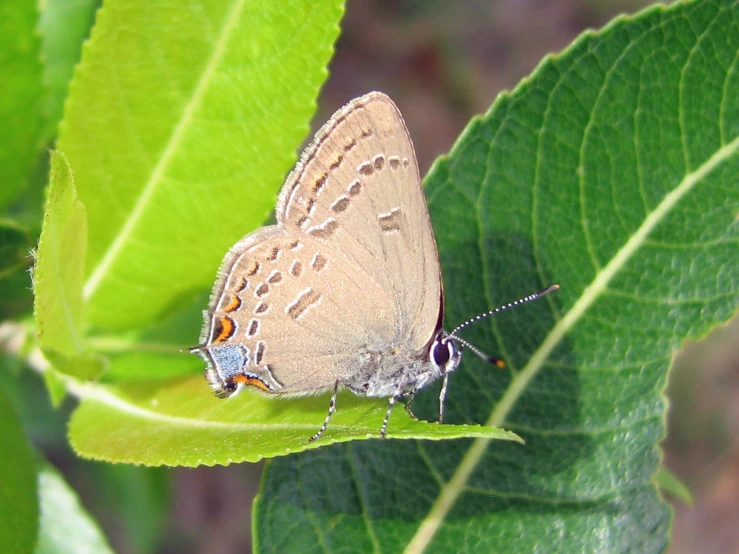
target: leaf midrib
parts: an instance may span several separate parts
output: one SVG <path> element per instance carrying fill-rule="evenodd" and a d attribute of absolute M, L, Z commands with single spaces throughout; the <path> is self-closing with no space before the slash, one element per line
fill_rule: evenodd
<path fill-rule="evenodd" d="M 211 77 L 220 63 L 244 5 L 244 0 L 236 0 L 223 25 L 219 38 L 216 42 L 213 52 L 204 69 L 189 101 L 184 107 L 182 114 L 149 178 L 142 189 L 130 214 L 100 261 L 91 273 L 83 288 L 83 298 L 86 303 L 95 293 L 106 275 L 120 253 L 149 204 L 154 193 L 186 133 L 187 129 L 211 82 Z"/>
<path fill-rule="evenodd" d="M 556 323 L 522 370 L 513 379 L 488 419 L 485 425 L 501 427 L 512 408 L 541 368 L 550 354 L 562 341 L 566 335 L 580 320 L 597 299 L 608 290 L 608 284 L 645 242 L 649 235 L 679 201 L 691 191 L 698 182 L 739 150 L 739 136 L 718 150 L 704 163 L 693 172 L 688 174 L 673 190 L 666 194 L 660 203 L 647 216 L 637 230 L 586 288 L 567 313 Z M 479 438 L 474 440 L 449 481 L 443 486 L 436 500 L 405 549 L 405 554 L 419 554 L 424 552 L 460 495 L 466 490 L 466 484 L 483 457 L 490 440 Z"/>
<path fill-rule="evenodd" d="M 285 423 L 272 423 L 266 424 L 227 422 L 181 417 L 148 410 L 117 396 L 102 386 L 92 383 L 88 384 L 67 380 L 66 385 L 68 391 L 75 396 L 86 401 L 96 401 L 125 414 L 154 421 L 158 423 L 168 424 L 195 429 L 212 428 L 239 430 L 262 430 L 287 429 L 292 430 L 297 429 L 309 431 L 315 430 L 315 424 Z"/>

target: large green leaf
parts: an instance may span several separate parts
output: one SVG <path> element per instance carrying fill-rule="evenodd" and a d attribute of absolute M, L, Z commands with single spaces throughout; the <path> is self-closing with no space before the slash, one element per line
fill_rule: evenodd
<path fill-rule="evenodd" d="M 5 554 L 24 554 L 31 551 L 36 541 L 38 526 L 38 508 L 35 465 L 30 446 L 23 433 L 19 418 L 15 413 L 8 397 L 0 389 L 0 444 L 2 444 L 2 455 L 0 455 L 0 543 Z"/>
<path fill-rule="evenodd" d="M 5 206 L 25 185 L 30 171 L 40 151 L 43 103 L 42 69 L 39 57 L 40 45 L 35 29 L 37 18 L 36 2 L 32 0 L 4 0 L 0 6 L 0 122 L 3 131 L 0 137 L 0 211 L 4 210 Z"/>
<path fill-rule="evenodd" d="M 739 198 L 739 4 L 716 0 L 657 7 L 632 18 L 620 18 L 601 32 L 584 34 L 565 53 L 549 58 L 512 93 L 500 96 L 486 116 L 472 122 L 448 157 L 435 165 L 426 182 L 444 270 L 449 324 L 555 281 L 562 289 L 542 301 L 470 328 L 466 338 L 508 359 L 510 374 L 487 371 L 469 356 L 451 380 L 448 407 L 452 421 L 483 422 L 515 430 L 526 444 L 486 441 L 355 443 L 270 461 L 256 508 L 257 552 L 659 552 L 667 546 L 670 515 L 655 486 L 665 425 L 664 387 L 671 358 L 686 338 L 698 338 L 733 315 L 739 302 L 738 226 Z M 419 395 L 419 403 L 433 403 L 433 392 Z"/>
<path fill-rule="evenodd" d="M 84 338 L 87 350 L 106 357 L 108 382 L 130 381 L 113 386 L 66 380 L 68 387 L 83 400 L 70 423 L 70 438 L 77 452 L 90 458 L 158 465 L 222 464 L 287 454 L 330 443 L 377 436 L 386 410 L 386 400 L 367 401 L 350 396 L 339 398 L 341 408 L 323 442 L 307 443 L 326 415 L 327 397 L 280 403 L 248 392 L 229 404 L 211 397 L 201 376 L 203 362 L 181 350 L 195 343 L 207 300 L 202 294 L 211 284 L 223 255 L 240 236 L 264 220 L 301 139 L 338 30 L 340 2 L 265 2 L 213 2 L 181 12 L 153 11 L 148 4 L 108 2 L 101 12 L 74 79 L 59 142 L 75 168 L 75 183 L 89 219 L 88 270 L 82 302 L 97 332 Z M 516 434 L 478 426 L 443 426 L 411 421 L 402 409 L 395 411 L 389 436 L 412 438 L 484 437 L 517 440 Z M 198 372 L 196 379 L 153 380 L 157 378 Z M 137 327 L 126 332 L 116 330 L 128 326 Z M 168 29 L 167 40 L 157 38 Z M 167 86 L 160 86 L 164 74 Z"/>
<path fill-rule="evenodd" d="M 73 78 L 58 143 L 75 169 L 78 193 L 88 212 L 89 236 L 83 292 L 90 324 L 105 330 L 143 326 L 192 298 L 211 284 L 222 256 L 239 237 L 258 226 L 272 209 L 273 197 L 291 164 L 315 106 L 314 99 L 324 78 L 343 7 L 340 1 L 317 2 L 306 0 L 223 0 L 190 2 L 185 5 L 153 4 L 144 0 L 109 0 L 98 13 L 96 23 Z"/>
<path fill-rule="evenodd" d="M 82 456 L 100 460 L 155 465 L 179 465 L 188 466 L 226 464 L 285 455 L 339 442 L 377 437 L 385 414 L 386 400 L 362 399 L 348 393 L 337 398 L 338 410 L 331 420 L 331 426 L 321 439 L 312 443 L 307 441 L 319 428 L 328 408 L 328 399 L 324 397 L 283 400 L 267 398 L 248 391 L 230 401 L 225 401 L 203 393 L 204 380 L 199 376 L 191 379 L 175 379 L 163 386 L 162 381 L 121 384 L 117 386 L 73 385 L 72 390 L 84 399 L 70 421 L 70 439 L 75 450 Z M 412 420 L 401 407 L 394 412 L 388 432 L 388 437 L 401 439 L 424 438 L 436 440 L 465 437 L 486 437 L 491 439 L 520 440 L 515 434 L 498 429 L 476 425 L 444 425 Z"/>

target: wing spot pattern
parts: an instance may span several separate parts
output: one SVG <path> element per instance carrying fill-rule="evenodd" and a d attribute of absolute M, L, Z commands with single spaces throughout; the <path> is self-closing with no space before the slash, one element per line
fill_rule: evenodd
<path fill-rule="evenodd" d="M 224 306 L 223 310 L 227 313 L 230 313 L 239 310 L 242 304 L 241 298 L 237 295 L 233 295 L 228 304 Z"/>
<path fill-rule="evenodd" d="M 307 232 L 311 235 L 320 238 L 327 238 L 333 234 L 338 227 L 337 221 L 333 218 L 329 218 L 321 224 L 309 228 Z"/>
<path fill-rule="evenodd" d="M 215 322 L 214 333 L 216 337 L 213 342 L 222 342 L 231 338 L 235 332 L 237 328 L 235 321 L 227 316 L 225 316 Z"/>
<path fill-rule="evenodd" d="M 247 272 L 248 277 L 249 276 L 253 276 L 259 273 L 260 267 L 261 269 L 261 265 L 258 261 L 254 261 L 251 267 Z"/>
<path fill-rule="evenodd" d="M 349 196 L 354 197 L 358 195 L 361 191 L 362 187 L 362 183 L 358 178 L 351 183 L 347 189 Z"/>
<path fill-rule="evenodd" d="M 331 210 L 337 213 L 345 212 L 350 203 L 350 198 L 342 194 L 331 206 Z"/>
<path fill-rule="evenodd" d="M 320 301 L 321 297 L 320 293 L 316 292 L 311 288 L 307 288 L 299 294 L 293 302 L 287 306 L 285 310 L 287 314 L 295 320 L 300 319 L 310 307 L 315 306 Z"/>
<path fill-rule="evenodd" d="M 247 332 L 247 337 L 251 338 L 257 335 L 259 331 L 259 328 L 260 324 L 258 319 L 252 319 L 250 322 Z"/>
<path fill-rule="evenodd" d="M 316 253 L 313 258 L 311 265 L 313 269 L 316 273 L 320 273 L 324 270 L 328 263 L 327 258 L 323 256 L 319 253 Z"/>
<path fill-rule="evenodd" d="M 299 277 L 301 275 L 302 271 L 302 263 L 298 260 L 294 260 L 289 270 L 291 274 L 295 277 Z"/>
<path fill-rule="evenodd" d="M 339 155 L 334 162 L 329 165 L 329 170 L 334 170 L 338 169 L 343 161 L 344 157 L 343 155 Z"/>
<path fill-rule="evenodd" d="M 269 254 L 267 258 L 268 261 L 273 262 L 277 261 L 281 253 L 281 250 L 277 247 L 273 247 Z"/>
<path fill-rule="evenodd" d="M 236 290 L 235 292 L 238 293 L 242 292 L 248 288 L 249 280 L 245 277 L 244 276 L 240 285 Z"/>
<path fill-rule="evenodd" d="M 313 191 L 316 195 L 317 194 L 322 190 L 326 183 L 328 176 L 327 172 L 326 174 L 325 172 L 322 176 L 317 179 L 314 183 Z"/>
<path fill-rule="evenodd" d="M 400 231 L 401 213 L 401 209 L 397 207 L 386 213 L 378 215 L 378 220 L 380 224 L 380 227 L 383 232 L 393 232 Z"/>
<path fill-rule="evenodd" d="M 369 176 L 373 174 L 375 169 L 372 162 L 368 161 L 361 164 L 357 167 L 357 172 L 362 175 Z"/>
<path fill-rule="evenodd" d="M 260 365 L 263 359 L 264 354 L 266 349 L 264 341 L 258 341 L 256 346 L 255 353 L 255 361 L 256 365 Z"/>

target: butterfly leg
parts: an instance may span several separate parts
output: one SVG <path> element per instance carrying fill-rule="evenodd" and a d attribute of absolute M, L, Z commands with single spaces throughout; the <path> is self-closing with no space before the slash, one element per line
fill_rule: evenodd
<path fill-rule="evenodd" d="M 412 419 L 417 420 L 419 420 L 418 419 L 415 415 L 412 410 L 412 405 L 417 391 L 413 390 L 406 394 L 408 398 L 408 400 L 406 404 L 406 408 L 407 412 Z"/>
<path fill-rule="evenodd" d="M 385 440 L 386 437 L 386 433 L 389 420 L 394 405 L 398 400 L 404 396 L 403 391 L 405 385 L 402 385 L 397 387 L 392 397 L 390 397 L 386 414 L 380 431 L 380 437 Z"/>
<path fill-rule="evenodd" d="M 445 374 L 443 378 L 442 385 L 439 397 L 439 401 L 440 405 L 439 410 L 439 418 L 438 423 L 441 424 L 443 423 L 445 408 L 445 399 L 447 391 L 448 379 L 448 374 Z"/>
<path fill-rule="evenodd" d="M 309 438 L 309 442 L 312 442 L 320 438 L 327 428 L 330 420 L 333 414 L 336 410 L 336 399 L 339 385 L 339 381 L 336 381 L 330 401 L 329 405 L 329 409 L 326 417 L 321 427 L 313 436 Z"/>

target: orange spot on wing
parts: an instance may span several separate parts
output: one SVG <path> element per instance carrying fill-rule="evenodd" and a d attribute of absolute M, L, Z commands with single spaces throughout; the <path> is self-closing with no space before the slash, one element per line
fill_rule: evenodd
<path fill-rule="evenodd" d="M 224 316 L 220 321 L 220 331 L 218 335 L 215 340 L 215 342 L 221 342 L 229 339 L 232 335 L 235 329 L 235 325 L 233 321 L 228 317 Z"/>
<path fill-rule="evenodd" d="M 242 302 L 239 296 L 235 295 L 231 299 L 229 303 L 223 308 L 225 312 L 229 313 L 234 311 L 240 308 Z"/>
<path fill-rule="evenodd" d="M 259 378 L 241 374 L 232 378 L 235 383 L 242 383 L 248 385 L 254 386 L 266 392 L 272 392 L 268 385 Z"/>

